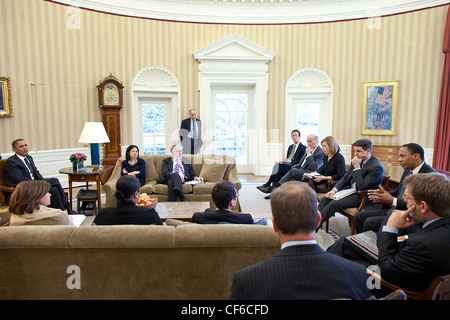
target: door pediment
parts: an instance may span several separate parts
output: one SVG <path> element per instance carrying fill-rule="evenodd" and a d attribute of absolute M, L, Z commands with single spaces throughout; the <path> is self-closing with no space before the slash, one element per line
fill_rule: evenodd
<path fill-rule="evenodd" d="M 265 66 L 262 68 L 255 68 L 263 71 L 267 71 L 265 64 L 272 60 L 275 54 L 275 53 L 235 33 L 216 42 L 210 44 L 193 52 L 194 58 L 201 63 L 199 70 L 201 71 L 218 70 L 216 63 L 225 64 L 241 65 L 240 69 L 246 64 L 251 63 L 254 65 L 250 68 L 255 71 L 254 64 Z"/>

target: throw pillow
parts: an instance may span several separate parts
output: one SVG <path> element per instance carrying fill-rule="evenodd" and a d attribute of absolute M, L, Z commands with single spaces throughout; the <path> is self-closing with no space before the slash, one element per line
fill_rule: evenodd
<path fill-rule="evenodd" d="M 224 176 L 225 171 L 228 165 L 229 164 L 222 162 L 224 161 L 216 161 L 209 159 L 204 159 L 204 160 L 201 171 L 199 176 L 205 178 L 203 179 L 207 182 L 212 182 L 217 183 L 222 181 Z"/>
<path fill-rule="evenodd" d="M 142 158 L 145 160 L 146 166 L 146 181 L 157 180 L 159 179 L 158 172 L 157 172 L 153 162 L 153 158 L 151 156 L 147 156 Z"/>

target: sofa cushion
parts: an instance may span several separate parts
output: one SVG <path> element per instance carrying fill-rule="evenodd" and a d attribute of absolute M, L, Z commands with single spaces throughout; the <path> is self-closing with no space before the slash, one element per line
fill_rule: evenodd
<path fill-rule="evenodd" d="M 141 157 L 145 160 L 146 166 L 146 181 L 158 180 L 160 178 L 154 164 L 153 158 L 150 156 L 149 156 L 146 155 Z"/>
<path fill-rule="evenodd" d="M 220 160 L 204 159 L 204 162 L 200 173 L 200 177 L 203 177 L 206 182 L 210 182 L 217 183 L 222 181 L 224 176 L 225 170 L 226 170 L 228 165 L 227 163 Z"/>
<path fill-rule="evenodd" d="M 141 193 L 145 193 L 149 194 L 154 193 L 154 189 L 157 182 L 155 181 L 157 180 L 150 180 L 152 181 L 147 181 L 144 186 L 141 187 L 140 191 Z"/>
<path fill-rule="evenodd" d="M 164 184 L 155 184 L 153 188 L 153 193 L 156 194 L 167 195 L 168 193 L 168 186 Z M 182 186 L 182 190 L 184 194 L 188 194 L 192 193 L 192 185 L 188 184 L 183 184 Z"/>
<path fill-rule="evenodd" d="M 205 184 L 199 184 L 193 187 L 193 194 L 211 194 L 212 192 L 212 190 L 216 183 L 208 182 L 203 183 Z"/>

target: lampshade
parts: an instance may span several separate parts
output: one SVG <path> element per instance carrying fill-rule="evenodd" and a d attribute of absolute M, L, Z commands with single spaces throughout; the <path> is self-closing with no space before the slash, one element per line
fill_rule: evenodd
<path fill-rule="evenodd" d="M 110 141 L 103 124 L 102 122 L 86 122 L 78 142 L 81 143 L 109 143 Z"/>

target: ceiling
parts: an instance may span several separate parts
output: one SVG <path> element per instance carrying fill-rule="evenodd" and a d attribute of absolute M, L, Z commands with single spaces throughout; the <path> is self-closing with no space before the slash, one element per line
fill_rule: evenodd
<path fill-rule="evenodd" d="M 203 23 L 250 24 L 276 24 L 311 23 L 373 18 L 418 10 L 450 3 L 448 0 L 321 0 L 125 0 L 51 0 L 54 2 L 96 11 L 127 16 L 162 20 Z"/>

